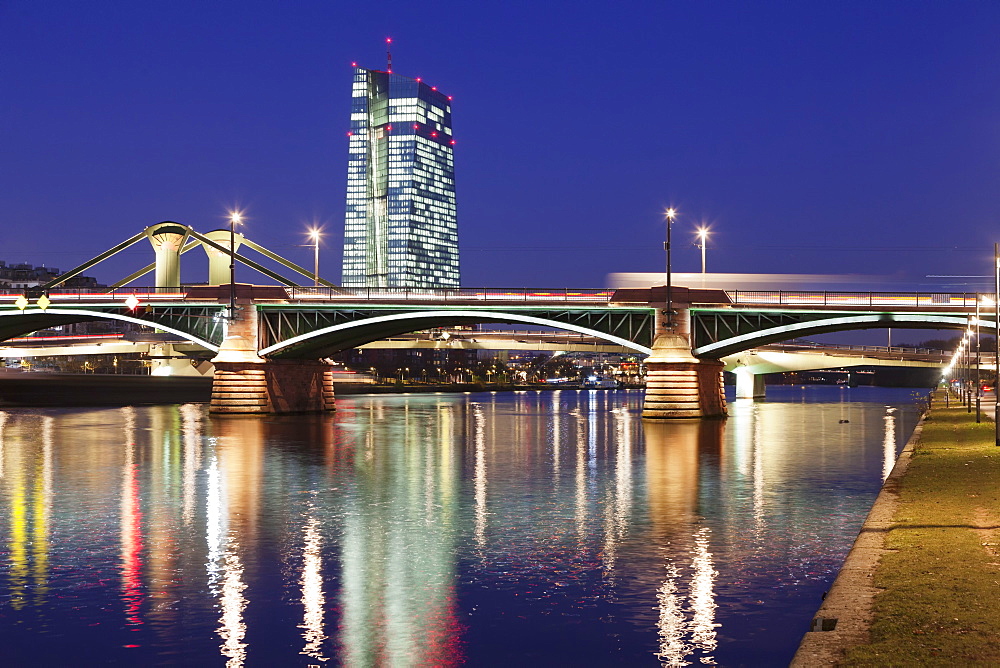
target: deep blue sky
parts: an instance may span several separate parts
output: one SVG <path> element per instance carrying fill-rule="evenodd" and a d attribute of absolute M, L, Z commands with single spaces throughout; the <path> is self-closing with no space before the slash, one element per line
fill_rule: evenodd
<path fill-rule="evenodd" d="M 225 209 L 237 204 L 246 210 L 248 236 L 307 265 L 312 259 L 301 231 L 313 220 L 327 224 L 321 273 L 337 282 L 339 275 L 352 60 L 369 67 L 384 66 L 384 37 L 394 37 L 394 71 L 430 82 L 454 97 L 459 225 L 465 286 L 600 287 L 607 272 L 663 271 L 663 208 L 677 206 L 675 271 L 696 271 L 699 260 L 690 232 L 702 220 L 712 223 L 710 271 L 902 274 L 988 274 L 993 242 L 1000 239 L 1000 57 L 1000 3 L 992 2 L 470 2 L 39 2 L 0 0 L 0 259 L 72 267 L 149 225 L 170 218 L 204 231 L 225 225 Z M 144 247 L 94 274 L 108 282 L 152 259 Z M 192 254 L 185 264 L 184 280 L 202 278 L 204 260 Z"/>

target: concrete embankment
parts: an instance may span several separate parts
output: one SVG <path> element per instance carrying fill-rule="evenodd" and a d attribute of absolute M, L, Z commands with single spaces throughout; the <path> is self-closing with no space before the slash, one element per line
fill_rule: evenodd
<path fill-rule="evenodd" d="M 938 393 L 889 475 L 841 571 L 813 620 L 813 630 L 806 634 L 791 666 L 909 666 L 1000 665 L 1000 635 L 995 631 L 1000 620 L 1000 451 L 995 445 L 994 422 L 986 420 L 976 425 L 974 416 L 961 406 L 946 409 L 943 394 Z"/>

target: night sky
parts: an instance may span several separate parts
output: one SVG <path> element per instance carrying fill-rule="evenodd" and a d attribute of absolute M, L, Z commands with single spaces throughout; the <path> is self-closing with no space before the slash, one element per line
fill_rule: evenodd
<path fill-rule="evenodd" d="M 153 223 L 171 219 L 205 231 L 226 225 L 226 211 L 236 205 L 245 211 L 248 237 L 307 266 L 312 262 L 303 231 L 313 221 L 325 225 L 321 274 L 339 282 L 352 62 L 378 69 L 385 65 L 384 38 L 392 36 L 394 72 L 428 81 L 453 97 L 458 213 L 464 286 L 602 287 L 608 273 L 663 271 L 664 207 L 681 211 L 674 228 L 675 272 L 700 268 L 692 231 L 701 221 L 711 224 L 709 271 L 885 274 L 934 284 L 926 275 L 989 275 L 994 241 L 1000 240 L 1000 57 L 1000 3 L 992 2 L 487 2 L 39 2 L 0 0 L 0 259 L 71 268 Z M 153 260 L 145 245 L 90 273 L 107 283 Z M 204 280 L 204 255 L 200 250 L 185 256 L 183 280 Z M 264 281 L 244 270 L 239 279 Z"/>

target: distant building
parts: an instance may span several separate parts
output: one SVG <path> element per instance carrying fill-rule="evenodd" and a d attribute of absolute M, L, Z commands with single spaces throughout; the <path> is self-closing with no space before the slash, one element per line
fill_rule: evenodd
<path fill-rule="evenodd" d="M 37 287 L 45 284 L 61 274 L 59 268 L 40 266 L 36 267 L 26 263 L 7 265 L 5 261 L 0 261 L 0 288 L 17 289 L 23 289 Z M 97 282 L 94 277 L 78 276 L 69 280 L 59 287 L 76 288 L 90 288 L 105 287 Z"/>
<path fill-rule="evenodd" d="M 451 99 L 425 83 L 387 71 L 354 68 L 342 277 L 344 287 L 414 287 L 437 288 L 458 287 L 460 283 L 451 111 Z"/>

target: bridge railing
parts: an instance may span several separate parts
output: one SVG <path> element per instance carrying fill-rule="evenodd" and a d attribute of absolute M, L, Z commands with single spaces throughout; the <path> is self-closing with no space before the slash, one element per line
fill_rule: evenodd
<path fill-rule="evenodd" d="M 614 294 L 613 290 L 544 289 L 508 288 L 469 288 L 441 289 L 364 287 L 360 288 L 332 288 L 322 287 L 289 287 L 283 288 L 291 301 L 379 302 L 486 302 L 520 302 L 610 303 Z M 80 302 L 123 301 L 133 295 L 143 301 L 182 301 L 187 299 L 187 288 L 181 287 L 172 289 L 130 286 L 117 288 L 54 288 L 45 292 L 52 302 Z M 23 295 L 33 301 L 43 293 L 36 288 L 0 287 L 0 303 L 13 302 Z"/>
<path fill-rule="evenodd" d="M 843 306 L 913 308 L 936 307 L 974 307 L 981 297 L 993 301 L 994 294 L 972 293 L 881 292 L 838 292 L 816 291 L 726 291 L 733 304 L 791 306 Z"/>
<path fill-rule="evenodd" d="M 54 288 L 44 292 L 52 303 L 79 302 L 123 302 L 131 296 L 143 301 L 182 301 L 186 299 L 187 295 L 185 288 L 160 289 L 149 287 L 89 288 Z M 0 287 L 0 303 L 11 303 L 23 296 L 33 301 L 43 294 L 36 288 L 22 288 Z"/>
<path fill-rule="evenodd" d="M 762 347 L 771 350 L 798 351 L 814 350 L 881 353 L 893 355 L 898 354 L 933 356 L 944 358 L 952 356 L 953 352 L 930 348 L 903 346 L 886 346 L 863 344 L 837 344 L 802 341 L 790 341 L 766 345 Z"/>
<path fill-rule="evenodd" d="M 534 289 L 516 288 L 466 288 L 444 289 L 364 287 L 355 288 L 291 287 L 286 289 L 292 301 L 349 301 L 424 302 L 526 302 L 608 303 L 612 300 L 613 290 Z"/>

